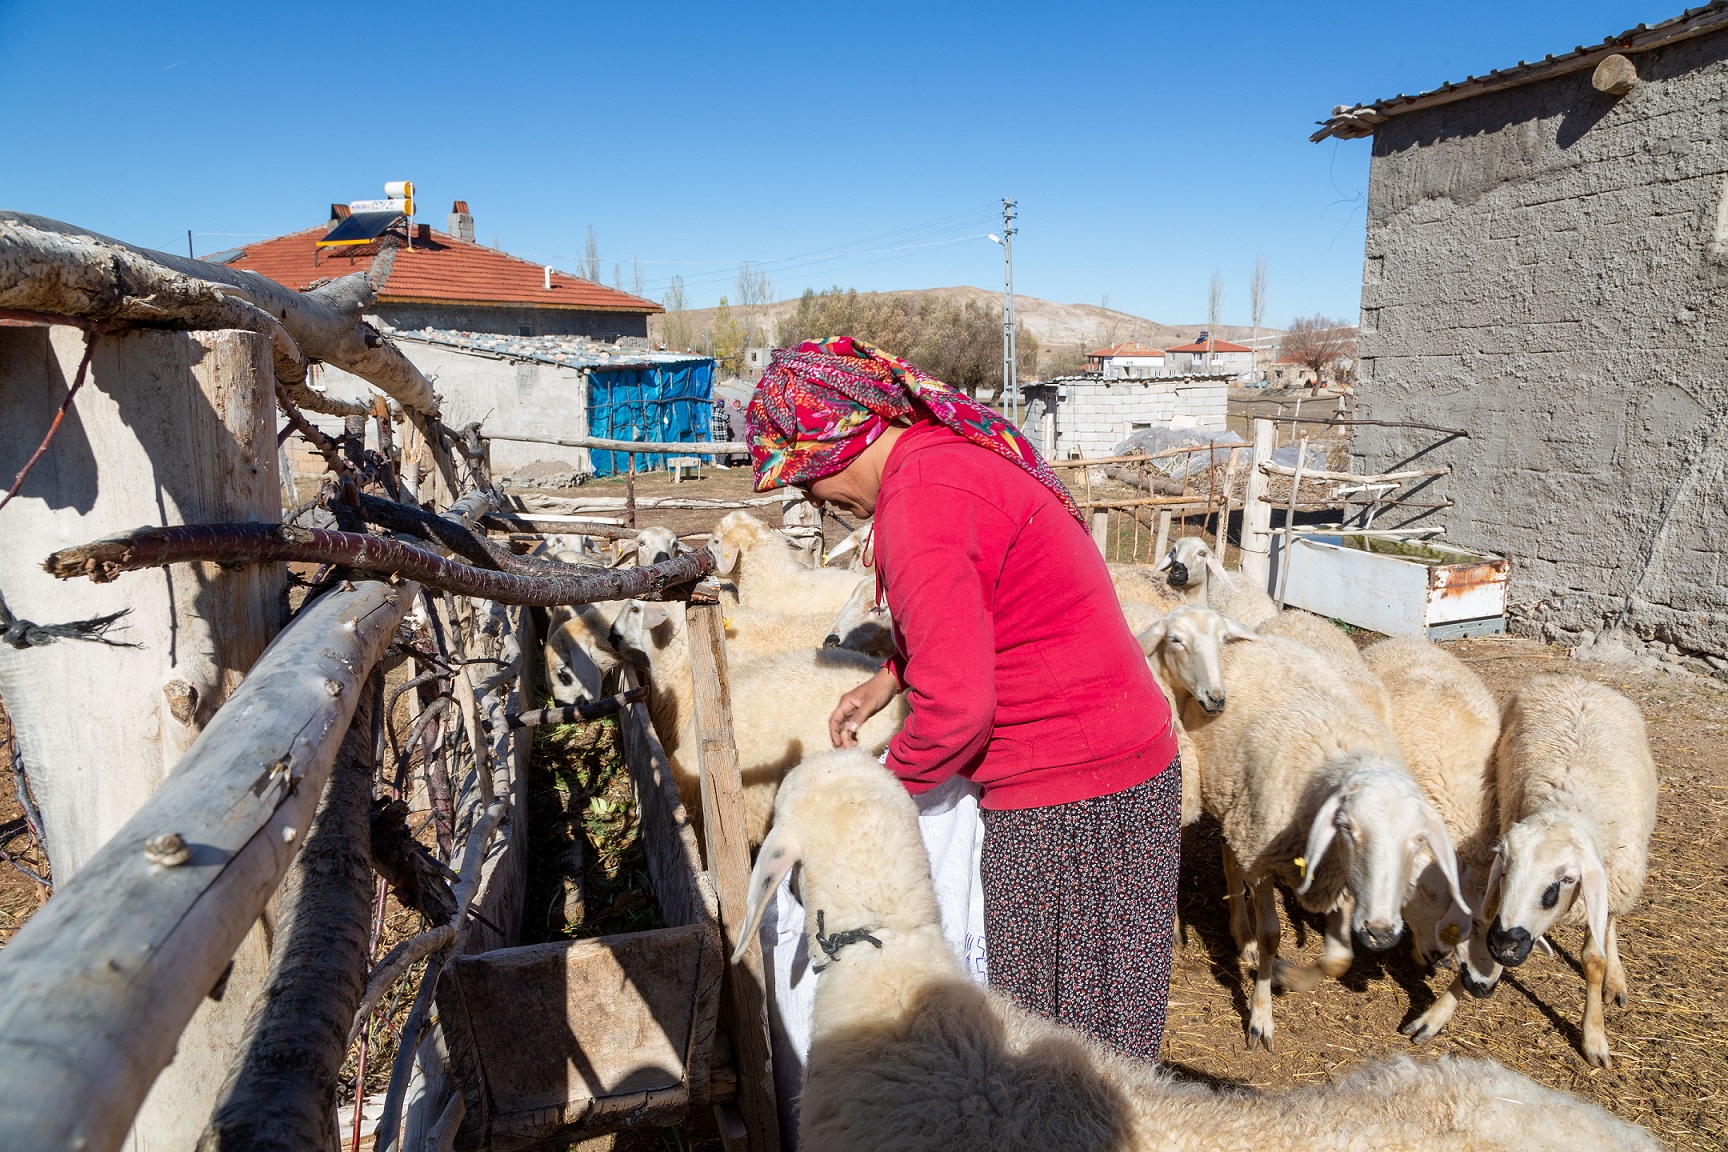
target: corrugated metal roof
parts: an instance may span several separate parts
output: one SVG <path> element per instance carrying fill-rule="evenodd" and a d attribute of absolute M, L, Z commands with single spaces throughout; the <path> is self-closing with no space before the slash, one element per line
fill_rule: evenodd
<path fill-rule="evenodd" d="M 416 330 L 387 329 L 391 339 L 412 341 L 506 359 L 546 363 L 579 369 L 648 367 L 658 365 L 700 362 L 711 358 L 693 354 L 653 350 L 598 342 L 577 336 L 553 335 L 527 337 L 427 328 Z"/>
<path fill-rule="evenodd" d="M 1346 139 L 1370 136 L 1391 117 L 1595 67 L 1602 59 L 1613 54 L 1642 52 L 1728 25 L 1728 0 L 1713 0 L 1709 4 L 1684 11 L 1681 15 L 1654 25 L 1639 24 L 1594 46 L 1580 46 L 1562 55 L 1550 55 L 1535 63 L 1519 62 L 1515 66 L 1457 82 L 1448 82 L 1433 90 L 1413 95 L 1400 95 L 1366 104 L 1337 106 L 1310 139 L 1316 143 L 1330 137 Z"/>
<path fill-rule="evenodd" d="M 650 314 L 665 310 L 655 302 L 554 270 L 547 288 L 543 267 L 492 248 L 465 241 L 432 229 L 417 230 L 413 247 L 406 247 L 400 236 L 385 236 L 381 241 L 321 252 L 316 245 L 327 229 L 318 227 L 245 246 L 227 265 L 257 272 L 299 291 L 318 281 L 373 269 L 374 262 L 388 244 L 394 253 L 382 283 L 377 285 L 380 303 L 502 304 L 587 311 Z"/>

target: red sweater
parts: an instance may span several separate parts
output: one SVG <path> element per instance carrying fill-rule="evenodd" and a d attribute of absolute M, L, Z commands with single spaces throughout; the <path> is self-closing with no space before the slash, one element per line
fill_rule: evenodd
<path fill-rule="evenodd" d="M 1109 795 L 1143 783 L 1165 769 L 1177 752 L 1168 707 L 1122 614 L 1105 564 L 1089 535 L 1046 488 L 1017 466 L 931 421 L 903 433 L 885 464 L 874 520 L 877 570 L 892 611 L 897 651 L 888 664 L 909 696 L 910 718 L 889 746 L 888 765 L 916 795 L 959 773 L 981 785 L 985 809 L 1036 808 Z"/>

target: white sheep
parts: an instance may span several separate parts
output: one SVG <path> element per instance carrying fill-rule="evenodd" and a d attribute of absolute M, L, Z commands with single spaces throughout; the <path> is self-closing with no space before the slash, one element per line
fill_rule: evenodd
<path fill-rule="evenodd" d="M 1232 896 L 1231 925 L 1245 961 L 1257 967 L 1248 1031 L 1249 1045 L 1272 1045 L 1271 981 L 1275 972 L 1285 987 L 1304 991 L 1324 976 L 1341 976 L 1353 959 L 1352 936 L 1376 951 L 1391 947 L 1403 932 L 1402 907 L 1414 878 L 1431 859 L 1438 862 L 1459 905 L 1467 906 L 1457 889 L 1454 849 L 1442 820 L 1405 769 L 1393 734 L 1338 679 L 1324 659 L 1304 645 L 1277 637 L 1226 646 L 1221 656 L 1224 685 L 1233 706 L 1209 714 L 1197 698 L 1185 707 L 1183 718 L 1201 759 L 1202 803 L 1223 827 L 1226 891 Z M 1280 880 L 1294 887 L 1303 907 L 1327 915 L 1323 956 L 1317 969 L 1275 964 L 1281 929 L 1275 887 Z M 1249 908 L 1255 909 L 1257 940 L 1249 940 Z"/>
<path fill-rule="evenodd" d="M 756 937 L 755 925 L 792 868 L 806 910 L 809 954 L 818 969 L 807 1072 L 799 1108 L 799 1144 L 823 1152 L 1048 1152 L 1057 1148 L 1128 1152 L 1446 1152 L 1659 1149 L 1645 1131 L 1585 1101 L 1545 1088 L 1488 1060 L 1449 1058 L 1420 1062 L 1407 1058 L 1362 1067 L 1339 1081 L 1272 1095 L 1183 1081 L 1152 1064 L 1130 1059 L 971 981 L 945 940 L 914 806 L 902 785 L 867 755 L 848 750 L 809 758 L 787 777 L 776 802 L 775 822 L 750 875 L 746 921 L 734 963 Z"/>
<path fill-rule="evenodd" d="M 1203 810 L 1201 778 L 1203 768 L 1199 753 L 1181 717 L 1188 700 L 1198 700 L 1205 711 L 1221 711 L 1228 700 L 1221 673 L 1221 654 L 1224 644 L 1258 639 L 1252 630 L 1209 609 L 1190 605 L 1177 608 L 1138 632 L 1137 639 L 1169 707 L 1182 765 L 1182 826 L 1196 823 Z"/>
<path fill-rule="evenodd" d="M 1160 574 L 1161 568 L 1146 565 L 1112 562 L 1107 564 L 1113 587 L 1119 600 L 1126 610 L 1130 604 L 1147 606 L 1162 614 L 1186 602 L 1182 594 L 1170 586 Z"/>
<path fill-rule="evenodd" d="M 1275 602 L 1243 574 L 1227 572 L 1212 549 L 1199 537 L 1184 537 L 1177 540 L 1155 567 L 1155 571 L 1168 572 L 1169 585 L 1181 593 L 1186 602 L 1207 606 L 1254 629 L 1279 612 Z"/>
<path fill-rule="evenodd" d="M 1365 662 L 1362 653 L 1344 631 L 1322 617 L 1297 609 L 1287 609 L 1255 625 L 1255 630 L 1260 636 L 1290 639 L 1314 649 L 1326 658 L 1335 673 L 1366 707 L 1385 723 L 1392 723 L 1391 705 L 1384 685 Z"/>
<path fill-rule="evenodd" d="M 785 773 L 807 756 L 830 747 L 828 719 L 838 698 L 871 676 L 881 662 L 846 649 L 811 649 L 730 660 L 727 669 L 733 734 L 744 789 L 746 833 L 751 843 L 760 843 L 768 828 L 774 796 Z M 650 712 L 670 761 L 680 794 L 695 823 L 700 824 L 700 773 L 684 605 L 628 601 L 613 632 L 623 649 L 647 659 L 651 674 Z M 860 746 L 878 754 L 906 720 L 907 710 L 903 693 L 864 724 L 857 734 Z"/>
<path fill-rule="evenodd" d="M 1422 639 L 1403 638 L 1380 641 L 1361 653 L 1366 664 L 1384 686 L 1391 708 L 1391 726 L 1409 771 L 1444 821 L 1457 854 L 1459 883 L 1466 898 L 1479 907 L 1499 830 L 1493 755 L 1500 728 L 1499 707 L 1482 679 L 1457 657 Z M 1432 863 L 1422 874 L 1404 908 L 1417 958 L 1424 963 L 1450 952 L 1459 968 L 1450 986 L 1427 1011 L 1401 1029 L 1420 1044 L 1438 1033 L 1451 1017 L 1462 994 L 1487 995 L 1493 986 L 1483 978 L 1493 970 L 1481 932 L 1472 932 L 1472 917 L 1452 901 L 1443 873 Z"/>
<path fill-rule="evenodd" d="M 637 533 L 633 559 L 635 566 L 647 566 L 673 559 L 683 550 L 674 531 L 660 526 L 652 526 L 641 530 Z"/>
<path fill-rule="evenodd" d="M 848 601 L 830 624 L 822 642 L 824 647 L 852 649 L 881 659 L 890 656 L 895 649 L 892 615 L 886 602 L 878 603 L 876 576 L 870 575 L 859 581 Z"/>
<path fill-rule="evenodd" d="M 718 523 L 710 540 L 717 557 L 716 572 L 731 576 L 737 590 L 738 603 L 753 613 L 822 617 L 824 624 L 834 618 L 853 593 L 858 581 L 857 573 L 843 569 L 813 569 L 806 566 L 797 547 L 748 511 L 728 512 Z"/>
<path fill-rule="evenodd" d="M 1617 949 L 1617 921 L 1635 907 L 1645 879 L 1657 804 L 1657 775 L 1641 713 L 1629 699 L 1605 686 L 1571 676 L 1539 675 L 1518 691 L 1506 710 L 1496 752 L 1502 834 L 1487 884 L 1487 908 L 1496 910 L 1487 933 L 1487 949 L 1502 965 L 1515 966 L 1526 959 L 1533 944 L 1557 924 L 1585 922 L 1588 933 L 1582 956 L 1587 993 L 1581 1029 L 1584 1057 L 1593 1065 L 1609 1068 L 1611 1060 L 1603 1019 L 1604 994 L 1624 1007 L 1628 985 Z"/>

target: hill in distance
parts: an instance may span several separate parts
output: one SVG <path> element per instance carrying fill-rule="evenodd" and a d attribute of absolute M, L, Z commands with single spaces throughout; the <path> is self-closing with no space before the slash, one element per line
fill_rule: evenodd
<path fill-rule="evenodd" d="M 1135 341 L 1162 348 L 1189 342 L 1207 327 L 1204 323 L 1168 324 L 1093 304 L 1065 304 L 1016 294 L 1016 314 L 1024 328 L 1038 339 L 1042 351 L 1075 350 L 1086 351 L 1124 341 Z M 860 295 L 933 296 L 959 303 L 971 301 L 1000 309 L 1002 293 L 968 286 L 860 294 Z M 766 305 L 762 311 L 770 332 L 798 306 L 796 297 Z M 716 308 L 688 310 L 693 330 L 699 334 L 711 328 Z M 1214 334 L 1220 339 L 1244 341 L 1254 334 L 1249 326 L 1223 324 Z M 1270 327 L 1259 329 L 1262 339 L 1279 334 Z"/>

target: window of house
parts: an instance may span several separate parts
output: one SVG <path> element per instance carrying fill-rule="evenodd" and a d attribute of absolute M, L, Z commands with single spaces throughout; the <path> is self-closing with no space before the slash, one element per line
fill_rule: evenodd
<path fill-rule="evenodd" d="M 518 325 L 518 335 L 522 337 L 530 337 L 534 335 L 532 327 L 528 325 Z"/>

